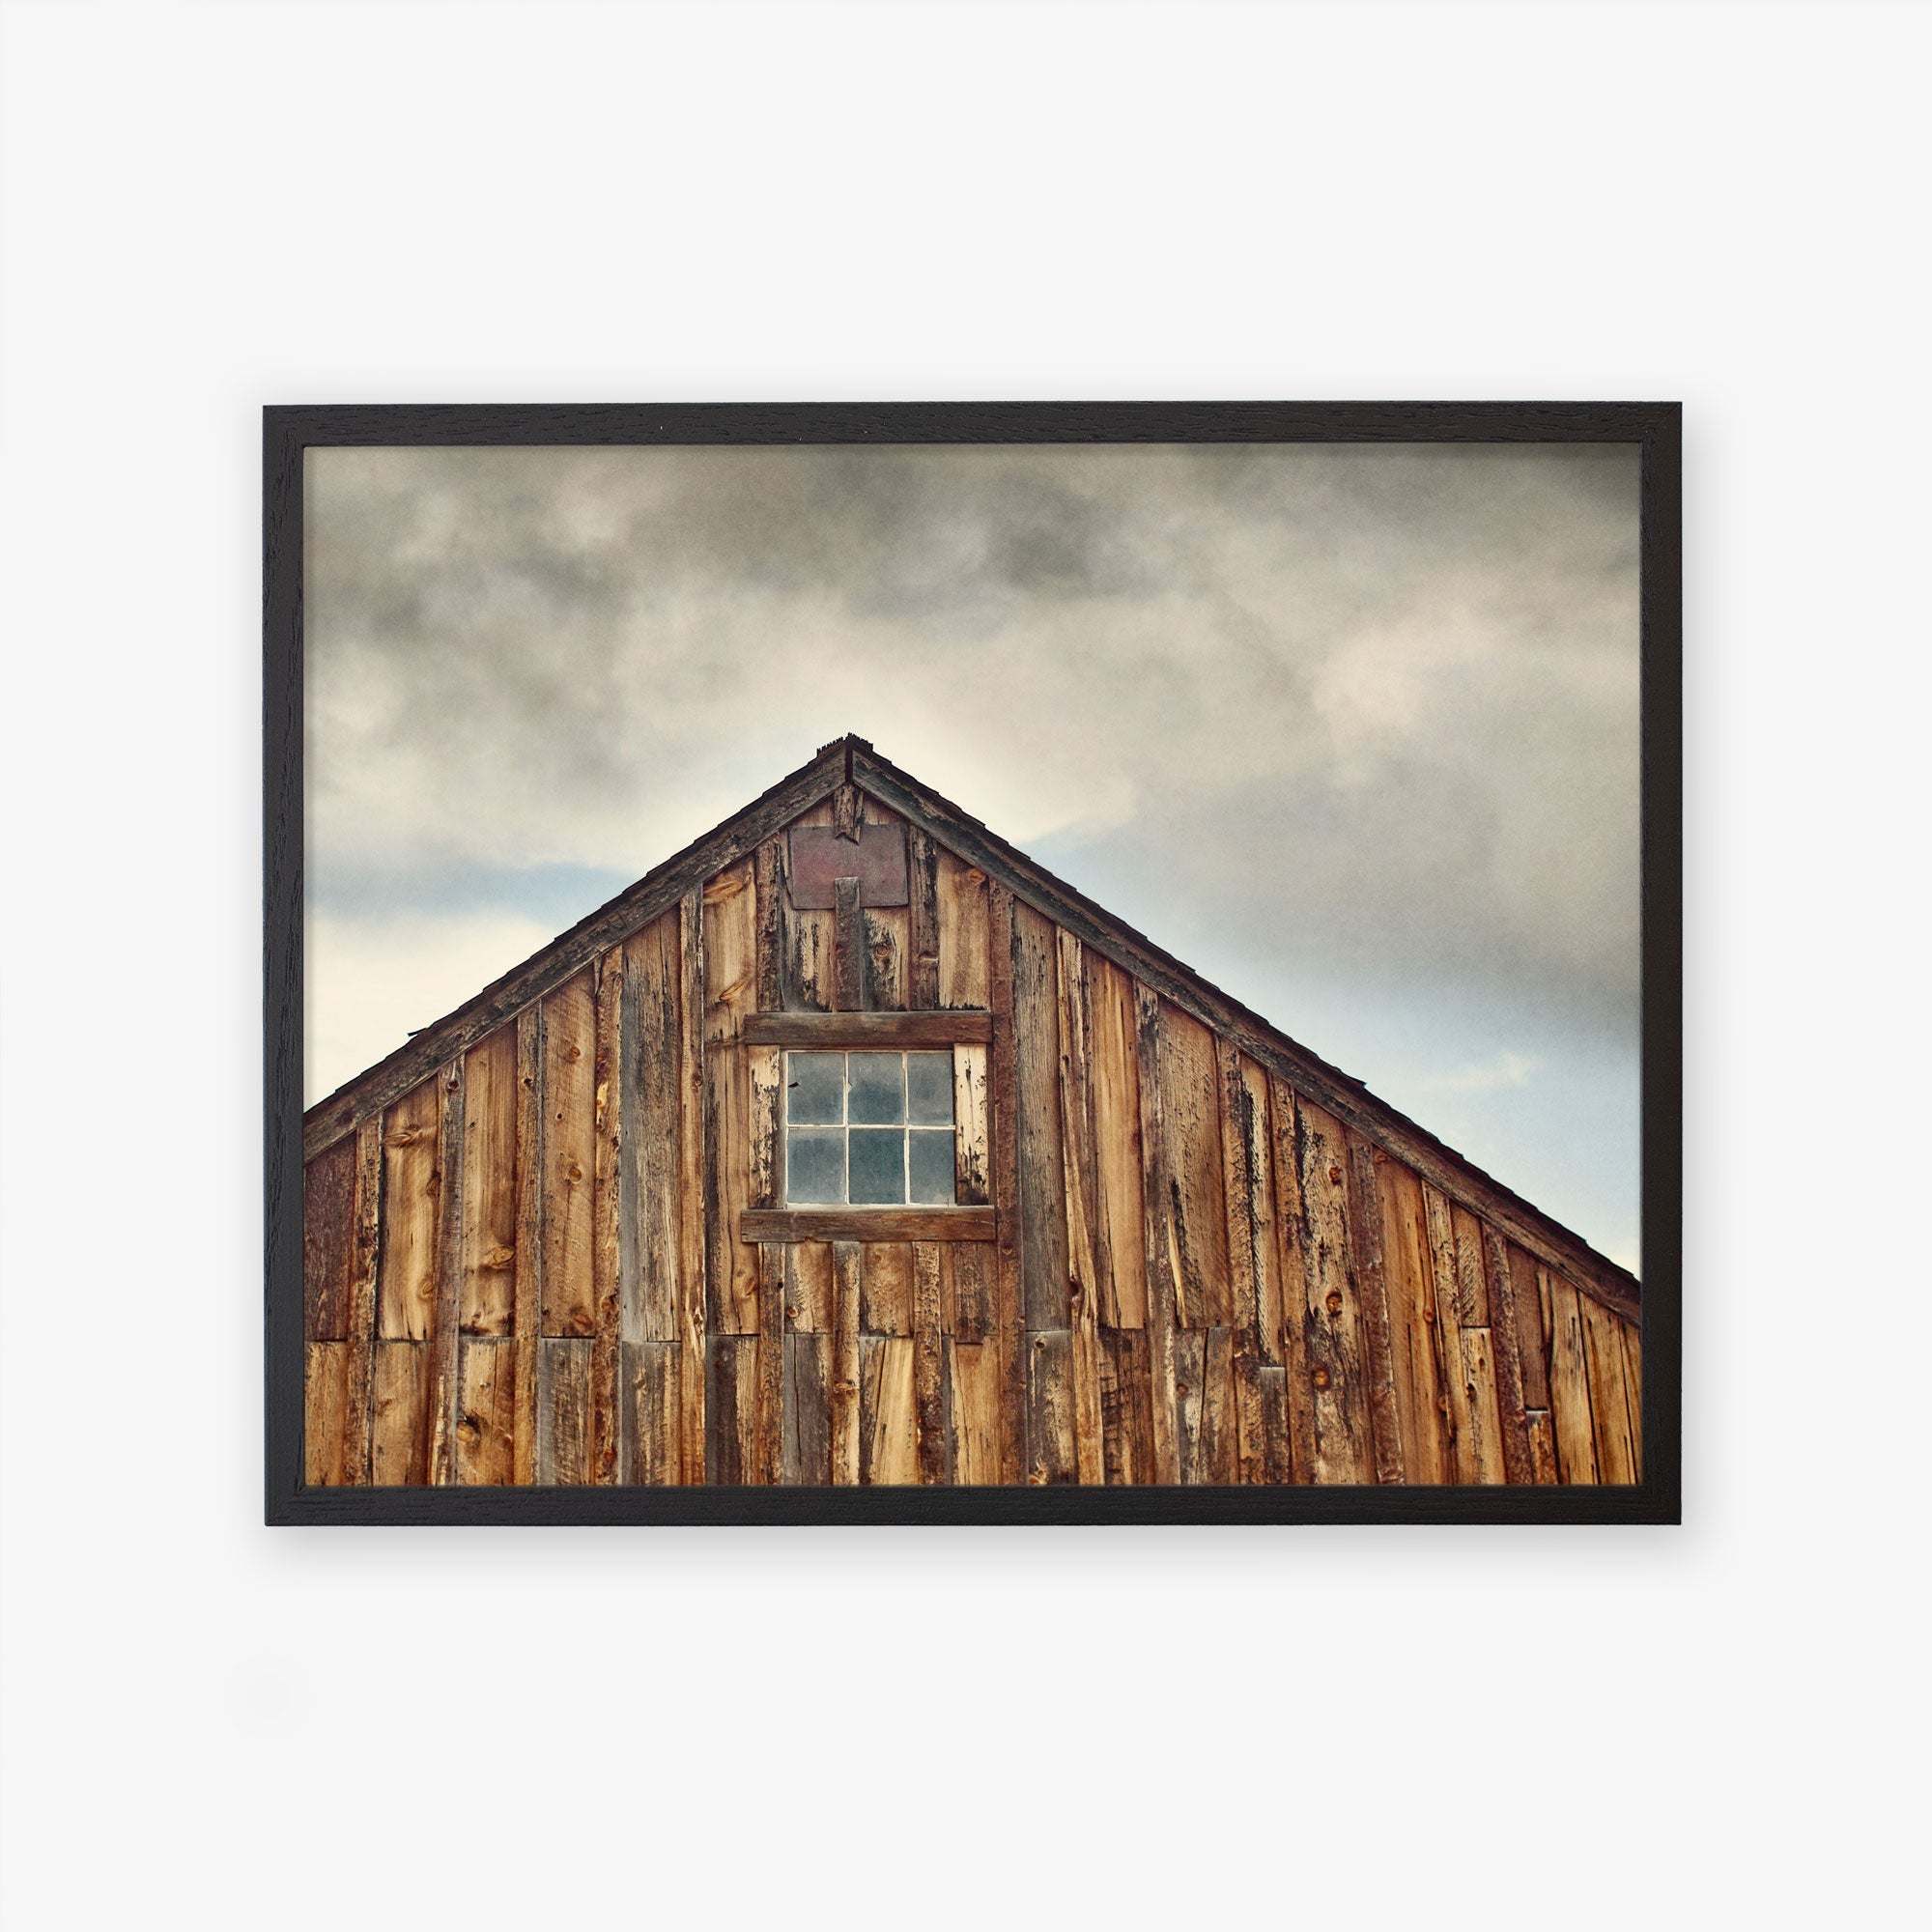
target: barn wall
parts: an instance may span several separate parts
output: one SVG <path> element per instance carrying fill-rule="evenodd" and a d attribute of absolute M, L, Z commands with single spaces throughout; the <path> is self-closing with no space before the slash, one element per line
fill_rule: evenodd
<path fill-rule="evenodd" d="M 844 915 L 789 905 L 786 838 L 774 837 L 312 1158 L 306 1174 L 306 1480 L 312 1484 L 1045 1483 L 1624 1483 L 1640 1475 L 1640 1350 L 1634 1326 L 1131 975 L 913 828 L 910 906 Z M 779 1051 L 740 1037 L 755 1011 L 991 1008 L 995 1034 L 975 1089 L 991 1112 L 990 1174 L 966 1176 L 999 1209 L 995 1242 L 746 1243 L 736 1238 L 740 1211 L 776 1204 Z"/>

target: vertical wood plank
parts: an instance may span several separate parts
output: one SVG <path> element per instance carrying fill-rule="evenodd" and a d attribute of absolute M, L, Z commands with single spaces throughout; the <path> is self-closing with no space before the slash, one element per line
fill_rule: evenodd
<path fill-rule="evenodd" d="M 632 1445 L 631 1483 L 662 1487 L 678 1483 L 680 1471 L 678 1343 L 653 1339 L 624 1345 L 624 1381 L 633 1412 L 628 1435 Z"/>
<path fill-rule="evenodd" d="M 1027 1338 L 1028 1372 L 1028 1482 L 1037 1486 L 1080 1481 L 1077 1458 L 1073 1367 L 1073 1338 L 1069 1330 L 1031 1332 Z"/>
<path fill-rule="evenodd" d="M 545 1100 L 542 1300 L 542 1334 L 588 1337 L 596 1326 L 593 1199 L 595 1158 L 596 1011 L 592 976 L 588 967 L 544 999 Z"/>
<path fill-rule="evenodd" d="M 455 1482 L 467 1486 L 501 1486 L 513 1483 L 515 1475 L 515 1341 L 508 1338 L 464 1337 L 461 1348 L 458 1415 L 455 1430 Z"/>
<path fill-rule="evenodd" d="M 989 895 L 986 875 L 941 847 L 936 854 L 935 887 L 938 943 L 938 1001 L 943 1008 L 983 1009 L 989 1006 Z"/>
<path fill-rule="evenodd" d="M 539 1388 L 537 1481 L 544 1486 L 587 1486 L 591 1480 L 590 1406 L 592 1341 L 588 1338 L 545 1338 L 539 1343 Z"/>
<path fill-rule="evenodd" d="M 1168 1237 L 1168 1194 L 1162 1178 L 1167 1164 L 1162 1143 L 1160 1059 L 1161 1008 L 1154 992 L 1136 981 L 1136 1081 L 1143 1165 L 1143 1252 L 1151 1389 L 1151 1417 L 1155 1481 L 1168 1486 L 1183 1481 L 1183 1423 L 1179 1406 L 1183 1365 L 1178 1341 L 1178 1296 L 1173 1247 Z"/>
<path fill-rule="evenodd" d="M 1000 1366 L 1000 1483 L 1010 1485 L 1024 1481 L 1027 1392 L 1019 1176 L 1018 1080 L 1013 958 L 1015 907 L 1009 888 L 988 882 L 988 994 L 992 1018 L 990 1091 L 994 1203 L 996 1213 L 994 1346 Z"/>
<path fill-rule="evenodd" d="M 355 1172 L 352 1278 L 347 1321 L 348 1359 L 345 1383 L 345 1444 L 344 1482 L 361 1486 L 371 1482 L 371 1421 L 377 1297 L 381 1271 L 383 1170 L 382 1126 L 379 1117 L 363 1121 L 355 1135 Z"/>
<path fill-rule="evenodd" d="M 385 1111 L 383 1129 L 384 1162 L 383 1221 L 385 1233 L 379 1303 L 379 1336 L 384 1340 L 427 1340 L 434 1321 L 436 1288 L 438 1180 L 437 1137 L 440 1113 L 440 1086 L 434 1075 L 408 1092 Z"/>
<path fill-rule="evenodd" d="M 1226 1216 L 1236 1482 L 1262 1483 L 1269 1456 L 1259 1367 L 1281 1359 L 1281 1296 L 1268 1136 L 1266 1077 L 1228 1040 L 1216 1039 L 1224 1211 Z"/>
<path fill-rule="evenodd" d="M 344 1341 L 308 1342 L 305 1346 L 303 1433 L 303 1482 L 310 1487 L 334 1487 L 346 1480 L 347 1386 L 349 1345 Z"/>
<path fill-rule="evenodd" d="M 1255 1369 L 1262 1424 L 1261 1465 L 1252 1480 L 1274 1486 L 1308 1479 L 1295 1470 L 1288 1406 L 1287 1367 L 1263 1363 Z"/>
<path fill-rule="evenodd" d="M 1597 1462 L 1583 1320 L 1577 1293 L 1568 1281 L 1547 1269 L 1538 1268 L 1539 1288 L 1550 1309 L 1550 1396 L 1557 1466 L 1564 1485 L 1594 1484 L 1602 1480 Z"/>
<path fill-rule="evenodd" d="M 1599 1480 L 1605 1484 L 1627 1485 L 1638 1480 L 1631 1408 L 1626 1386 L 1622 1326 L 1617 1316 L 1593 1298 L 1578 1293 L 1577 1301 L 1582 1326 Z"/>
<path fill-rule="evenodd" d="M 1284 1314 L 1270 1144 L 1268 1082 L 1263 1068 L 1223 1041 L 1218 1046 L 1223 1110 L 1222 1135 L 1229 1240 L 1231 1309 L 1238 1338 L 1251 1334 L 1261 1361 L 1278 1365 L 1284 1361 Z"/>
<path fill-rule="evenodd" d="M 981 1344 L 994 1332 L 996 1321 L 994 1270 L 997 1260 L 990 1246 L 980 1243 L 950 1243 L 945 1247 L 942 1284 L 945 1300 L 943 1316 L 946 1332 L 968 1347 Z"/>
<path fill-rule="evenodd" d="M 1161 1184 L 1167 1199 L 1167 1236 L 1172 1252 L 1179 1325 L 1187 1329 L 1230 1325 L 1232 1315 L 1215 1037 L 1193 1018 L 1163 1001 L 1160 1009 Z"/>
<path fill-rule="evenodd" d="M 753 1011 L 756 992 L 755 892 L 752 863 L 746 860 L 714 876 L 703 888 L 704 1053 L 705 1066 L 704 1189 L 710 1330 L 719 1334 L 756 1335 L 759 1325 L 756 1259 L 752 1245 L 738 1238 L 739 1215 L 750 1204 L 751 1094 L 747 1051 L 738 1041 L 743 1020 Z"/>
<path fill-rule="evenodd" d="M 755 922 L 753 1008 L 760 1012 L 777 1012 L 786 1007 L 786 917 L 788 909 L 788 837 L 782 834 L 764 840 L 753 853 Z"/>
<path fill-rule="evenodd" d="M 1520 1364 L 1525 1407 L 1547 1411 L 1550 1406 L 1548 1337 L 1542 1311 L 1542 1294 L 1537 1266 L 1531 1257 L 1511 1243 L 1507 1248 L 1512 1294 L 1516 1310 Z"/>
<path fill-rule="evenodd" d="M 862 1325 L 866 1333 L 909 1336 L 913 1333 L 913 1281 L 911 1245 L 901 1242 L 866 1243 L 863 1249 Z"/>
<path fill-rule="evenodd" d="M 910 1338 L 895 1336 L 865 1336 L 860 1341 L 861 1481 L 868 1485 L 913 1485 L 919 1481 L 914 1344 Z"/>
<path fill-rule="evenodd" d="M 512 1293 L 512 1326 L 515 1345 L 514 1377 L 513 1481 L 526 1486 L 536 1483 L 540 1320 L 543 1257 L 544 1184 L 548 1172 L 544 1150 L 547 1110 L 543 1090 L 546 1056 L 543 1008 L 539 1002 L 522 1010 L 516 1022 L 517 1082 L 517 1213 Z"/>
<path fill-rule="evenodd" d="M 911 910 L 909 906 L 868 907 L 862 914 L 866 952 L 866 1003 L 869 1009 L 899 1011 L 908 1008 L 911 960 Z M 895 829 L 902 839 L 906 837 L 905 823 L 886 808 L 868 798 L 862 801 L 865 823 Z"/>
<path fill-rule="evenodd" d="M 1175 1367 L 1176 1418 L 1175 1431 L 1179 1484 L 1196 1487 L 1208 1481 L 1203 1439 L 1203 1413 L 1206 1379 L 1206 1330 L 1176 1328 L 1173 1337 Z"/>
<path fill-rule="evenodd" d="M 866 909 L 866 1006 L 874 1012 L 904 1012 L 906 1009 L 906 950 L 910 944 L 906 935 L 906 908 L 902 906 L 870 906 Z"/>
<path fill-rule="evenodd" d="M 1070 1327 L 1070 1302 L 1059 1096 L 1058 1005 L 1054 927 L 1029 906 L 1016 903 L 1013 909 L 1013 1036 L 1015 1043 L 1021 1274 L 1026 1325 L 1029 1331 L 1064 1331 Z"/>
<path fill-rule="evenodd" d="M 513 1331 L 518 1229 L 517 1164 L 518 1096 L 517 1034 L 515 1024 L 505 1024 L 469 1049 L 465 1058 L 465 1087 L 460 1329 L 466 1335 L 504 1337 Z"/>
<path fill-rule="evenodd" d="M 708 1343 L 707 1433 L 706 1482 L 735 1488 L 758 1481 L 759 1427 L 758 1337 L 754 1335 L 713 1335 Z"/>
<path fill-rule="evenodd" d="M 459 1339 L 462 1268 L 463 1159 L 465 1129 L 464 1062 L 459 1059 L 441 1070 L 438 1141 L 436 1256 L 437 1282 L 429 1368 L 429 1481 L 438 1486 L 455 1481 L 454 1431 L 457 1417 Z"/>
<path fill-rule="evenodd" d="M 1527 1411 L 1525 1420 L 1532 1482 L 1539 1486 L 1553 1486 L 1561 1480 L 1558 1469 L 1554 1431 L 1550 1412 L 1547 1408 Z"/>
<path fill-rule="evenodd" d="M 960 1043 L 953 1046 L 955 1130 L 955 1200 L 962 1205 L 985 1205 L 991 1201 L 989 1121 L 989 1053 L 984 1043 Z"/>
<path fill-rule="evenodd" d="M 1623 1389 L 1631 1404 L 1631 1453 L 1636 1457 L 1636 1482 L 1644 1481 L 1644 1338 L 1634 1321 L 1623 1323 Z"/>
<path fill-rule="evenodd" d="M 831 909 L 798 909 L 789 900 L 790 855 L 788 832 L 782 842 L 785 851 L 784 896 L 781 911 L 785 930 L 782 1003 L 787 1009 L 823 1011 L 833 1007 L 836 950 L 834 913 Z M 792 827 L 831 825 L 833 813 L 829 799 L 800 814 Z"/>
<path fill-rule="evenodd" d="M 1098 1191 L 1091 1078 L 1091 1021 L 1082 946 L 1075 936 L 1055 927 L 1059 1051 L 1059 1099 L 1072 1354 L 1073 1416 L 1077 1481 L 1095 1486 L 1105 1481 L 1099 1336 Z"/>
<path fill-rule="evenodd" d="M 1231 1485 L 1242 1480 L 1235 1339 L 1229 1327 L 1215 1327 L 1205 1331 L 1200 1425 L 1201 1480 L 1213 1485 Z"/>
<path fill-rule="evenodd" d="M 1277 1079 L 1270 1082 L 1270 1118 L 1285 1303 L 1299 1309 L 1299 1322 L 1289 1321 L 1290 1427 L 1296 1445 L 1291 1459 L 1297 1479 L 1328 1484 L 1364 1484 L 1378 1480 L 1361 1293 L 1350 1239 L 1347 1137 L 1340 1122 Z"/>
<path fill-rule="evenodd" d="M 835 940 L 835 1009 L 843 1011 L 863 1010 L 866 1006 L 868 961 L 867 936 L 857 877 L 835 880 L 834 936 Z"/>
<path fill-rule="evenodd" d="M 378 1341 L 374 1352 L 372 1402 L 372 1482 L 383 1487 L 419 1487 L 428 1480 L 426 1409 L 428 1344 L 414 1341 Z"/>
<path fill-rule="evenodd" d="M 791 1331 L 784 1336 L 784 1427 L 781 1482 L 795 1486 L 824 1486 L 832 1483 L 831 1404 L 830 1398 L 832 1336 L 826 1332 Z"/>
<path fill-rule="evenodd" d="M 755 1250 L 760 1322 L 756 1354 L 756 1403 L 750 1481 L 764 1485 L 780 1481 L 784 1429 L 784 1250 L 781 1243 L 762 1243 Z"/>
<path fill-rule="evenodd" d="M 1154 1482 L 1151 1413 L 1151 1382 L 1148 1357 L 1148 1332 L 1145 1327 L 1101 1329 L 1103 1481 L 1110 1486 L 1147 1485 Z"/>
<path fill-rule="evenodd" d="M 1104 1328 L 1144 1328 L 1148 1316 L 1136 1009 L 1133 980 L 1102 956 L 1088 950 L 1083 960 L 1090 1029 L 1092 1129 L 1096 1197 L 1094 1229 L 1099 1321 Z"/>
<path fill-rule="evenodd" d="M 350 1290 L 354 1265 L 356 1166 L 356 1140 L 348 1136 L 307 1163 L 303 1177 L 303 1250 L 304 1329 L 306 1340 L 338 1342 L 346 1339 Z"/>
<path fill-rule="evenodd" d="M 1400 1409 L 1395 1378 L 1390 1293 L 1384 1256 L 1383 1220 L 1376 1152 L 1369 1143 L 1350 1132 L 1346 1133 L 1347 1219 L 1352 1276 L 1357 1286 L 1364 1350 L 1364 1378 L 1376 1482 L 1398 1483 L 1407 1480 Z"/>
<path fill-rule="evenodd" d="M 1534 1481 L 1530 1459 L 1522 1376 L 1519 1346 L 1520 1327 L 1506 1242 L 1486 1225 L 1481 1230 L 1487 1297 L 1492 1316 L 1491 1334 L 1494 1367 L 1504 1481 L 1514 1485 L 1526 1485 Z"/>
<path fill-rule="evenodd" d="M 1464 1322 L 1464 1314 L 1487 1311 L 1486 1291 L 1471 1297 L 1463 1265 L 1463 1252 L 1452 1205 L 1434 1185 L 1423 1185 L 1424 1219 L 1435 1317 L 1433 1332 L 1445 1418 L 1449 1480 L 1466 1485 L 1500 1480 L 1497 1476 L 1481 1473 L 1500 1451 L 1492 1352 L 1486 1336 L 1477 1351 L 1480 1378 L 1474 1378 L 1464 1331 L 1474 1332 L 1480 1324 Z"/>
<path fill-rule="evenodd" d="M 830 1333 L 834 1326 L 835 1299 L 831 1244 L 821 1241 L 788 1243 L 784 1249 L 784 1288 L 786 1327 L 795 1332 Z"/>
<path fill-rule="evenodd" d="M 953 1341 L 947 1346 L 954 1436 L 955 1482 L 961 1486 L 991 1487 L 1001 1484 L 1001 1369 L 997 1348 L 990 1343 L 971 1344 Z"/>
<path fill-rule="evenodd" d="M 1422 1182 L 1402 1162 L 1382 1158 L 1375 1163 L 1382 1208 L 1382 1228 L 1395 1383 L 1400 1406 L 1400 1426 L 1407 1481 L 1437 1486 L 1454 1481 L 1455 1460 L 1447 1395 L 1437 1349 L 1438 1323 Z"/>
<path fill-rule="evenodd" d="M 908 943 L 905 1002 L 911 1009 L 925 1010 L 940 1007 L 940 964 L 937 854 L 929 836 L 917 827 L 908 827 Z"/>
<path fill-rule="evenodd" d="M 1491 1327 L 1492 1321 L 1483 1240 L 1483 1227 L 1474 1214 L 1459 1204 L 1452 1207 L 1457 1289 L 1456 1303 L 1458 1322 L 1466 1327 Z"/>
<path fill-rule="evenodd" d="M 636 998 L 636 1115 L 627 1166 L 636 1176 L 637 1205 L 631 1232 L 635 1254 L 626 1271 L 625 1335 L 632 1340 L 672 1341 L 679 1338 L 677 1296 L 680 1257 L 679 1205 L 682 1119 L 682 1017 L 679 916 L 675 908 L 655 921 L 626 946 L 627 971 Z"/>
<path fill-rule="evenodd" d="M 589 1463 L 592 1484 L 609 1487 L 620 1479 L 620 1438 L 625 1406 L 620 1400 L 622 1269 L 623 1236 L 621 1219 L 623 1156 L 622 1072 L 626 1057 L 623 1024 L 626 1000 L 625 948 L 611 948 L 594 965 L 594 1025 L 592 1242 L 594 1329 L 589 1392 Z"/>
<path fill-rule="evenodd" d="M 1456 1481 L 1467 1485 L 1496 1485 L 1508 1481 L 1497 1395 L 1492 1329 L 1485 1327 L 1451 1329 L 1447 1333 L 1458 1349 L 1454 1402 L 1458 1423 Z"/>
<path fill-rule="evenodd" d="M 860 1401 L 860 1343 L 863 1250 L 856 1242 L 833 1242 L 834 1313 L 829 1408 L 831 1481 L 837 1485 L 852 1485 L 860 1482 L 862 1465 Z"/>
<path fill-rule="evenodd" d="M 708 1374 L 705 1320 L 707 1288 L 704 1160 L 705 1151 L 704 926 L 701 893 L 695 889 L 682 899 L 679 912 L 681 1048 L 680 1052 L 678 1331 L 680 1389 L 680 1480 L 688 1485 L 703 1482 L 706 1463 L 705 1392 Z"/>
<path fill-rule="evenodd" d="M 912 1304 L 918 1473 L 921 1484 L 949 1484 L 952 1479 L 953 1459 L 950 1411 L 950 1389 L 944 1357 L 941 1275 L 943 1252 L 938 1244 L 915 1243 L 911 1250 Z"/>

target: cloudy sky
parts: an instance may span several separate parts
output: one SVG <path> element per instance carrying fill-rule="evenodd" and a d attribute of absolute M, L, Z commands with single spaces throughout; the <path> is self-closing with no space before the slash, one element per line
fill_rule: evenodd
<path fill-rule="evenodd" d="M 307 458 L 308 1097 L 328 1093 L 846 730 L 853 730 L 1629 1266 L 1638 1262 L 1637 457 L 1626 447 L 1226 445 L 903 449 L 326 450 Z"/>

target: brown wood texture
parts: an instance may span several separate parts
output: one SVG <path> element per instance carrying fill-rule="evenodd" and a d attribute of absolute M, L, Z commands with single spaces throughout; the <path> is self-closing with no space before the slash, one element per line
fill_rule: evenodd
<path fill-rule="evenodd" d="M 545 999 L 543 1093 L 545 1100 L 542 1236 L 541 1333 L 546 1336 L 589 1336 L 597 1324 L 593 1272 L 595 1135 L 596 1009 L 592 970 L 586 969 Z"/>
<path fill-rule="evenodd" d="M 961 1041 L 986 1042 L 991 1037 L 991 1015 L 985 1011 L 864 1011 L 825 1012 L 758 1012 L 746 1017 L 738 1037 L 747 1043 L 818 1050 L 883 1050 L 943 1047 Z"/>
<path fill-rule="evenodd" d="M 462 1341 L 457 1419 L 455 1429 L 455 1482 L 466 1485 L 499 1486 L 515 1483 L 515 1340 L 502 1338 L 467 1337 Z"/>
<path fill-rule="evenodd" d="M 1475 1168 L 1351 1079 L 1206 981 L 1144 936 L 1106 913 L 861 741 L 854 741 L 850 756 L 851 774 L 861 790 L 1003 884 L 1017 898 L 1111 958 L 1141 982 L 1237 1046 L 1386 1152 L 1627 1318 L 1637 1318 L 1640 1294 L 1634 1278 Z"/>
<path fill-rule="evenodd" d="M 783 1209 L 746 1209 L 738 1216 L 737 1233 L 741 1242 L 777 1241 L 862 1241 L 871 1243 L 901 1243 L 913 1240 L 992 1242 L 997 1238 L 996 1216 L 989 1208 L 803 1208 Z"/>
<path fill-rule="evenodd" d="M 304 1177 L 304 1480 L 313 1484 L 1258 1484 L 1634 1482 L 1641 1476 L 1641 1335 L 1585 1262 L 1567 1266 L 1557 1236 L 1484 1211 L 1482 1191 L 1375 1138 L 1356 1100 L 1338 1111 L 1239 1026 L 1211 1027 L 1212 1002 L 1183 999 L 1084 923 L 1065 923 L 919 821 L 907 822 L 908 903 L 815 911 L 792 905 L 782 820 L 638 924 L 529 981 L 537 990 L 404 1087 L 378 1081 L 349 1112 L 354 1134 L 325 1136 Z M 781 1056 L 785 1045 L 953 1049 L 957 1208 L 787 1208 L 782 1200 Z M 899 824 L 885 805 L 859 800 L 864 823 Z M 801 822 L 832 823 L 829 789 Z"/>
<path fill-rule="evenodd" d="M 759 1329 L 755 1248 L 739 1234 L 738 1217 L 750 1205 L 751 1083 L 747 1053 L 739 1038 L 742 1022 L 753 1009 L 755 995 L 755 894 L 753 867 L 747 861 L 706 883 L 702 893 L 704 1002 L 703 1041 L 706 1106 L 704 1124 L 704 1190 L 708 1299 L 707 1325 L 713 1335 L 755 1335 Z"/>
<path fill-rule="evenodd" d="M 512 1333 L 518 1236 L 518 1065 L 516 1027 L 509 1024 L 471 1047 L 465 1059 L 465 1144 L 463 1161 L 461 1330 L 466 1335 L 502 1337 Z"/>
<path fill-rule="evenodd" d="M 309 1341 L 342 1342 L 346 1335 L 351 1283 L 355 1263 L 356 1145 L 346 1140 L 326 1151 L 306 1170 L 303 1206 L 303 1265 L 305 1334 Z"/>

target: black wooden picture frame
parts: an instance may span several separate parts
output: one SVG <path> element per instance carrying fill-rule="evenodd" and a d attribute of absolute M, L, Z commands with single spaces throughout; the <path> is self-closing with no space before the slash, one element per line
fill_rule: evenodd
<path fill-rule="evenodd" d="M 1681 406 L 1671 403 L 1216 403 L 516 406 L 272 406 L 263 412 L 264 655 L 263 659 L 265 1433 L 266 1520 L 271 1524 L 920 1523 L 1678 1522 L 1681 1503 L 1682 955 Z M 1520 1487 L 1011 1487 L 318 1488 L 303 1485 L 303 452 L 312 446 L 892 443 L 1221 442 L 1616 442 L 1641 449 L 1642 1479 L 1632 1486 Z"/>

